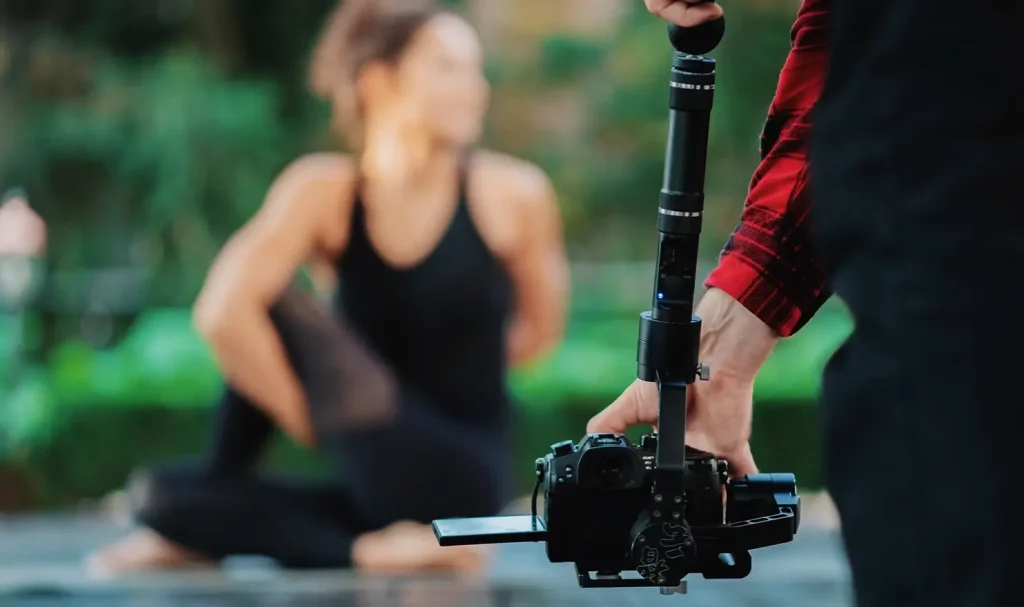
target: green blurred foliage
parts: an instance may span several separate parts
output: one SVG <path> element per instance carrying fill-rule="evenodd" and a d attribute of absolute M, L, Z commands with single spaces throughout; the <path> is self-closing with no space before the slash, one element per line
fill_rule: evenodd
<path fill-rule="evenodd" d="M 65 342 L 53 350 L 45 366 L 31 369 L 7 396 L 0 414 L 0 454 L 43 444 L 78 410 L 130 408 L 208 409 L 216 400 L 223 383 L 205 343 L 194 332 L 187 309 L 152 309 L 139 318 L 116 348 L 99 351 L 81 342 Z M 635 355 L 637 321 L 627 318 L 577 320 L 570 325 L 568 338 L 549 359 L 512 372 L 512 389 L 520 408 L 540 411 L 579 408 L 590 415 L 616 397 L 636 376 Z M 848 316 L 836 306 L 827 307 L 796 337 L 781 343 L 758 378 L 754 395 L 766 407 L 774 403 L 812 405 L 817 399 L 821 367 L 850 330 Z"/>
<path fill-rule="evenodd" d="M 262 0 L 238 4 L 220 0 L 154 20 L 153 12 L 118 0 L 82 1 L 74 28 L 44 19 L 28 22 L 21 35 L 0 37 L 11 59 L 0 106 L 0 119 L 8 126 L 0 137 L 0 187 L 24 185 L 42 210 L 54 234 L 52 256 L 55 268 L 69 270 L 120 267 L 142 268 L 149 275 L 148 305 L 187 305 L 195 295 L 217 247 L 254 212 L 274 175 L 291 159 L 305 151 L 336 146 L 324 104 L 313 102 L 304 91 L 305 60 L 322 18 L 333 2 L 311 1 L 271 38 L 270 26 L 280 27 L 279 6 Z M 661 179 L 666 127 L 666 78 L 671 55 L 662 22 L 649 16 L 638 1 L 610 37 L 549 31 L 528 42 L 537 50 L 529 54 L 492 52 L 488 66 L 497 102 L 487 145 L 531 158 L 548 169 L 563 201 L 573 256 L 592 260 L 645 259 L 650 255 L 652 214 Z M 703 242 L 709 256 L 719 248 L 735 223 L 757 152 L 757 135 L 788 45 L 792 3 L 739 3 L 730 6 L 729 33 L 716 55 L 721 62 L 709 164 L 708 215 Z M 578 126 L 561 135 L 543 127 L 542 115 L 553 112 L 544 100 L 568 99 L 561 107 Z M 502 110 L 500 99 L 537 99 L 531 126 Z M 149 45 L 132 37 L 130 25 L 157 41 Z"/>

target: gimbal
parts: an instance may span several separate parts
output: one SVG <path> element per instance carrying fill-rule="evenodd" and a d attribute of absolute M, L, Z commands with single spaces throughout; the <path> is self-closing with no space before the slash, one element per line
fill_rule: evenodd
<path fill-rule="evenodd" d="M 623 435 L 590 434 L 577 444 L 568 440 L 552 445 L 551 453 L 538 460 L 533 515 L 434 520 L 434 531 L 441 545 L 455 545 L 546 541 L 549 562 L 574 562 L 580 587 L 659 586 L 663 593 L 685 592 L 684 578 L 692 573 L 708 578 L 743 578 L 751 572 L 750 550 L 792 541 L 799 525 L 799 498 L 792 473 L 756 474 L 730 480 L 727 463 L 711 454 L 685 446 L 687 389 L 697 381 L 710 379 L 710 368 L 698 360 L 702 320 L 693 314 L 699 237 L 702 221 L 709 127 L 715 88 L 715 60 L 702 56 L 716 48 L 724 34 L 724 20 L 720 19 L 692 28 L 669 27 L 669 38 L 676 51 L 670 74 L 668 139 L 658 218 L 659 239 L 652 309 L 641 313 L 637 357 L 639 379 L 659 384 L 659 435 L 646 435 L 635 447 Z M 542 484 L 545 497 L 544 517 L 536 515 L 536 496 Z M 640 578 L 623 578 L 622 571 L 639 572 Z"/>

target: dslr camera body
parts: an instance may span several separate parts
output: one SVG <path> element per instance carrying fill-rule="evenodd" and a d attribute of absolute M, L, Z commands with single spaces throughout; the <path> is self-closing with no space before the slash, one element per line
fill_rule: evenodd
<path fill-rule="evenodd" d="M 622 586 L 621 572 L 635 570 L 647 584 L 676 587 L 687 574 L 700 574 L 707 578 L 742 578 L 750 573 L 752 549 L 791 541 L 799 526 L 799 499 L 793 474 L 759 474 L 728 481 L 728 463 L 705 452 L 687 447 L 683 490 L 665 493 L 658 490 L 656 469 L 657 435 L 644 435 L 636 446 L 624 436 L 611 434 L 588 434 L 577 444 L 567 441 L 555 444 L 549 454 L 537 460 L 538 476 L 544 487 L 544 517 L 547 527 L 547 555 L 551 562 L 574 562 L 581 586 Z"/>
<path fill-rule="evenodd" d="M 611 434 L 587 434 L 578 444 L 567 440 L 552 445 L 550 453 L 536 460 L 537 482 L 534 493 L 534 514 L 437 520 L 432 524 L 440 545 L 493 544 L 545 541 L 548 560 L 553 563 L 574 563 L 581 588 L 661 586 L 664 592 L 685 592 L 685 576 L 696 573 L 708 579 L 739 579 L 751 573 L 751 550 L 791 541 L 798 530 L 800 501 L 793 473 L 757 474 L 729 480 L 728 463 L 700 450 L 687 448 L 683 483 L 664 482 L 680 476 L 673 471 L 666 475 L 656 469 L 658 435 L 644 435 L 636 446 L 626 436 Z M 536 513 L 538 492 L 543 487 L 544 515 Z"/>

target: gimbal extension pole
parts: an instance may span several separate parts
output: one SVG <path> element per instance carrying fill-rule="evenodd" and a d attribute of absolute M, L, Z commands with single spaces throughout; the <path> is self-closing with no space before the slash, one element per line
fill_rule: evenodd
<path fill-rule="evenodd" d="M 656 456 L 658 493 L 681 496 L 685 459 L 686 395 L 688 386 L 700 379 L 709 380 L 710 369 L 698 361 L 701 319 L 693 315 L 693 310 L 699 237 L 702 221 L 709 126 L 715 86 L 715 60 L 699 56 L 716 48 L 724 33 L 724 20 L 720 19 L 694 28 L 669 27 L 670 40 L 677 51 L 671 69 L 669 99 L 669 130 L 658 218 L 659 243 L 652 309 L 641 314 L 638 348 L 638 376 L 641 380 L 656 381 L 659 387 L 659 427 Z"/>

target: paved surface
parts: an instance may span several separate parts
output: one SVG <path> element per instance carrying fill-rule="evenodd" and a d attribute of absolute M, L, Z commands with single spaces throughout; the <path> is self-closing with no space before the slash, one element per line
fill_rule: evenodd
<path fill-rule="evenodd" d="M 90 581 L 80 569 L 81 558 L 98 545 L 125 532 L 125 527 L 91 514 L 56 517 L 0 518 L 0 607 L 136 607 L 216 607 L 329 605 L 333 607 L 496 607 L 649 606 L 676 604 L 691 607 L 848 607 L 847 573 L 835 532 L 805 523 L 795 543 L 756 551 L 753 574 L 744 580 L 722 581 L 689 580 L 689 595 L 662 596 L 653 589 L 599 590 L 577 588 L 572 566 L 547 564 L 541 544 L 505 545 L 486 579 L 474 581 L 443 579 L 373 579 L 342 572 L 284 573 L 254 559 L 230 563 L 222 572 L 154 575 L 115 582 Z"/>

